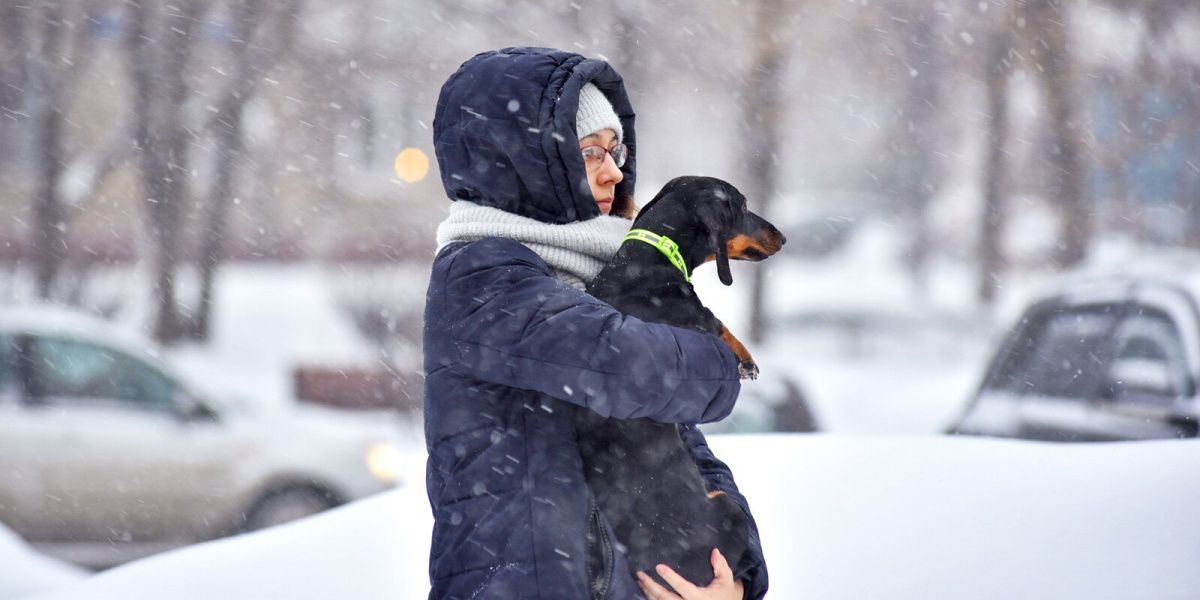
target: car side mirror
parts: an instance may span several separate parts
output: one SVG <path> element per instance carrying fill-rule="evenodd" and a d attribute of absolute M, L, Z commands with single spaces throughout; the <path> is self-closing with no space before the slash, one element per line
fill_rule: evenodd
<path fill-rule="evenodd" d="M 1125 394 L 1125 387 L 1124 382 L 1114 377 L 1110 374 L 1103 383 L 1097 395 L 1100 400 L 1105 401 L 1114 401 L 1121 397 Z"/>
<path fill-rule="evenodd" d="M 198 397 L 184 391 L 178 393 L 176 400 L 176 406 L 177 412 L 181 420 L 188 423 L 197 422 L 214 422 L 219 421 L 219 414 L 207 403 Z"/>

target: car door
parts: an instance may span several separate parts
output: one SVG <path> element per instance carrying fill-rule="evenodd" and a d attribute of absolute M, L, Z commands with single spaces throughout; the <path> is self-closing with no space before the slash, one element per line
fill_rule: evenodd
<path fill-rule="evenodd" d="M 203 523 L 197 523 L 195 503 L 222 493 L 232 462 L 224 433 L 216 422 L 186 422 L 176 410 L 174 399 L 181 391 L 177 383 L 154 366 L 125 352 L 95 342 L 54 335 L 30 336 L 27 346 L 31 375 L 30 411 L 40 433 L 37 443 L 45 496 L 42 519 L 47 539 L 86 541 L 137 542 L 193 538 Z"/>
<path fill-rule="evenodd" d="M 1194 401 L 1196 392 L 1194 351 L 1185 343 L 1189 325 L 1194 325 L 1195 317 L 1188 311 L 1171 310 L 1178 304 L 1168 301 L 1169 296 L 1142 288 L 1138 298 L 1122 318 L 1114 333 L 1115 353 L 1108 371 L 1107 402 L 1102 403 L 1101 410 L 1121 432 L 1123 437 L 1133 439 L 1149 439 L 1197 437 L 1197 426 Z"/>
<path fill-rule="evenodd" d="M 0 521 L 23 537 L 28 537 L 36 533 L 43 520 L 43 504 L 46 498 L 42 473 L 39 462 L 43 458 L 36 450 L 42 432 L 30 418 L 24 404 L 24 388 L 18 362 L 19 353 L 16 336 L 0 333 Z"/>
<path fill-rule="evenodd" d="M 1112 336 L 1126 305 L 1123 301 L 1079 303 L 1059 303 L 1033 318 L 1037 321 L 1026 329 L 1027 338 L 1009 366 L 1003 382 L 1015 397 L 1016 437 L 1053 441 L 1095 441 L 1120 439 L 1119 428 L 1110 423 L 1111 417 L 1097 411 L 1113 349 Z"/>

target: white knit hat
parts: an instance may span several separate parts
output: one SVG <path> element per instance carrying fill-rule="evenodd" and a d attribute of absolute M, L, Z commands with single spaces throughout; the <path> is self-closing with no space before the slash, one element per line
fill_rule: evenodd
<path fill-rule="evenodd" d="M 577 137 L 582 138 L 606 128 L 611 129 L 615 132 L 617 143 L 623 139 L 623 129 L 612 105 L 600 90 L 593 83 L 587 83 L 582 86 L 580 92 L 576 122 Z"/>

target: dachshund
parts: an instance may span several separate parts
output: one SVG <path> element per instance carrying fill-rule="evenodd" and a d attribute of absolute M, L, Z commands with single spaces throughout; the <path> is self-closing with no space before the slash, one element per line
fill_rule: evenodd
<path fill-rule="evenodd" d="M 700 472 L 681 437 L 679 425 L 643 419 L 610 419 L 588 411 L 577 411 L 576 426 L 586 478 L 598 508 L 607 519 L 634 572 L 642 571 L 664 584 L 653 567 L 665 563 L 691 582 L 705 586 L 714 576 L 709 557 L 712 548 L 718 547 L 734 569 L 748 547 L 749 521 L 737 503 L 721 492 L 707 490 Z M 650 321 L 716 334 L 731 347 L 739 362 L 740 378 L 755 379 L 759 369 L 744 345 L 700 302 L 691 283 L 691 270 L 704 263 L 715 260 L 720 281 L 731 286 L 730 260 L 760 261 L 779 251 L 786 240 L 776 227 L 747 209 L 746 199 L 733 185 L 715 178 L 688 176 L 672 179 L 638 214 L 632 230 L 614 257 L 589 285 L 586 291 L 627 315 Z"/>

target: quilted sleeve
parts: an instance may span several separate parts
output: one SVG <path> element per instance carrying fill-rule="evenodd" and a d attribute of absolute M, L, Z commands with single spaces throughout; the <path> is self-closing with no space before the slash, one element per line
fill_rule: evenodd
<path fill-rule="evenodd" d="M 534 390 L 587 408 L 601 415 L 618 418 L 650 418 L 661 422 L 688 423 L 716 421 L 730 413 L 740 387 L 734 354 L 715 336 L 631 318 L 589 295 L 554 279 L 538 255 L 512 240 L 490 238 L 468 244 L 452 258 L 440 287 L 443 297 L 434 299 L 443 309 L 439 317 L 452 345 L 441 359 L 481 380 L 518 388 Z"/>

